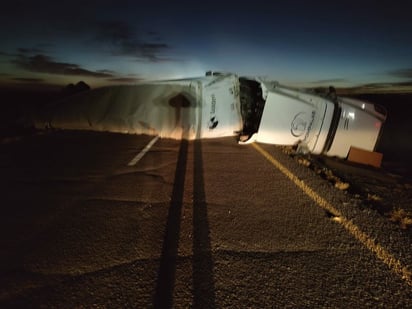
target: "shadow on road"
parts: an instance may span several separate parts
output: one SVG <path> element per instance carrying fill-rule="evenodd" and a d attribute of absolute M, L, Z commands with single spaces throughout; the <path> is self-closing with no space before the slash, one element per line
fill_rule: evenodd
<path fill-rule="evenodd" d="M 211 250 L 210 233 L 207 209 L 207 205 L 205 196 L 203 170 L 202 147 L 201 140 L 194 140 L 194 166 L 193 197 L 193 275 L 194 297 L 193 308 L 215 308 L 215 290 L 213 276 L 213 263 Z"/>
<path fill-rule="evenodd" d="M 179 239 L 184 187 L 187 161 L 188 143 L 187 139 L 182 139 L 180 146 L 175 174 L 172 196 L 170 204 L 163 243 L 157 282 L 154 299 L 154 308 L 172 308 L 173 302 L 173 294 L 175 281 L 176 267 Z"/>
<path fill-rule="evenodd" d="M 198 308 L 215 308 L 215 291 L 213 277 L 213 262 L 211 254 L 211 248 L 209 232 L 209 225 L 207 213 L 207 205 L 205 199 L 203 172 L 203 165 L 201 141 L 195 140 L 194 146 L 193 217 L 193 259 L 192 263 L 193 281 L 193 307 Z M 170 204 L 162 250 L 156 288 L 154 298 L 154 308 L 173 308 L 173 295 L 175 283 L 176 265 L 178 254 L 179 237 L 181 224 L 181 214 L 182 210 L 188 147 L 189 142 L 185 139 L 182 139 L 180 146 L 173 187 L 171 203 Z"/>

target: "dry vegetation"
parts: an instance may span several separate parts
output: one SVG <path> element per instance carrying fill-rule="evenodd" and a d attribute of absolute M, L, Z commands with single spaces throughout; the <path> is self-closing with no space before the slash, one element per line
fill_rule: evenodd
<path fill-rule="evenodd" d="M 398 209 L 395 209 L 389 213 L 389 220 L 398 224 L 403 229 L 407 229 L 412 226 L 412 214 L 402 209 L 396 208 Z"/>
<path fill-rule="evenodd" d="M 340 190 L 344 190 L 362 200 L 365 207 L 370 207 L 376 210 L 392 222 L 398 225 L 404 230 L 412 230 L 412 211 L 411 206 L 412 196 L 411 192 L 412 184 L 403 182 L 404 180 L 395 175 L 387 173 L 383 170 L 368 170 L 368 167 L 358 166 L 352 167 L 350 174 L 344 167 L 351 163 L 344 160 L 330 159 L 331 160 L 339 161 L 342 167 L 336 170 L 336 166 L 330 167 L 323 157 L 309 155 L 297 154 L 296 147 L 288 146 L 282 146 L 281 148 L 284 153 L 295 159 L 297 163 L 311 169 L 318 175 L 329 182 L 336 188 Z M 353 173 L 357 169 L 359 170 L 359 174 Z M 377 178 L 373 173 L 381 174 Z"/>

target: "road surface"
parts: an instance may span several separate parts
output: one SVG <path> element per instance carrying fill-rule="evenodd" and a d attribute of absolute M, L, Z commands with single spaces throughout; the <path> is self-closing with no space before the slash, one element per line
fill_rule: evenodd
<path fill-rule="evenodd" d="M 1 197 L 0 240 L 0 303 L 1 307 L 120 308 L 304 308 L 403 308 L 412 307 L 412 290 L 407 271 L 410 267 L 410 241 L 397 234 L 369 210 L 360 210 L 353 199 L 286 156 L 274 146 L 239 146 L 234 138 L 228 138 L 198 141 L 154 140 L 152 136 L 140 136 L 103 133 L 61 131 L 33 136 L 0 146 Z M 261 153 L 267 154 L 298 178 L 292 180 Z M 366 240 L 341 221 L 348 220 Z M 321 207 L 323 202 L 334 208 L 332 212 Z M 391 263 L 393 257 L 404 271 Z M 306 190 L 314 190 L 316 197 L 311 197 Z M 303 181 L 305 188 L 299 188 L 296 182 Z M 379 257 L 381 248 L 385 254 Z"/>

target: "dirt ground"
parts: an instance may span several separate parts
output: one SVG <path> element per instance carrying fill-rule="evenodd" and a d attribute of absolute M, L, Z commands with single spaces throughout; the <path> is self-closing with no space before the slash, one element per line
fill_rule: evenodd
<path fill-rule="evenodd" d="M 361 206 L 373 209 L 411 235 L 412 235 L 412 182 L 406 169 L 402 173 L 398 173 L 398 170 L 391 170 L 389 161 L 388 167 L 383 166 L 379 168 L 351 162 L 341 159 L 323 156 L 309 155 L 300 155 L 295 153 L 291 148 L 285 147 L 281 147 L 283 151 L 293 158 L 301 164 L 312 170 L 322 178 L 332 183 L 335 187 L 340 189 L 359 200 Z"/>

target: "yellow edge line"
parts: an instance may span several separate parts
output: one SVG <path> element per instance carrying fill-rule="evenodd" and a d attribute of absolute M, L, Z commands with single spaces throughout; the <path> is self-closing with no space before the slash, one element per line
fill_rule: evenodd
<path fill-rule="evenodd" d="M 318 194 L 310 187 L 301 180 L 255 142 L 251 145 L 271 163 L 291 180 L 322 208 L 326 210 L 338 218 L 336 222 L 340 223 L 346 230 L 367 248 L 371 251 L 381 260 L 394 272 L 399 275 L 402 279 L 406 281 L 408 285 L 412 286 L 412 272 L 390 253 L 384 248 L 365 233 L 360 230 L 356 225 L 342 215 L 337 209 Z"/>

